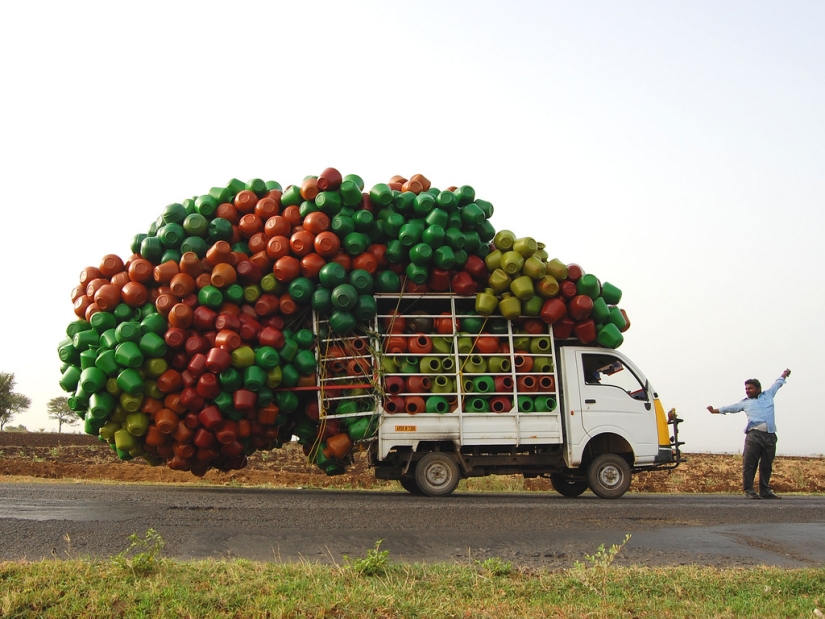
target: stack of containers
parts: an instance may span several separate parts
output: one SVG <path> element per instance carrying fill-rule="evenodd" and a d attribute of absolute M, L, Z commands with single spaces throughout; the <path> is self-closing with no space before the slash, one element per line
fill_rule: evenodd
<path fill-rule="evenodd" d="M 548 325 L 539 319 L 521 318 L 511 322 L 501 317 L 486 317 L 475 314 L 467 300 L 425 295 L 407 299 L 410 307 L 428 307 L 424 310 L 396 309 L 397 299 L 390 297 L 379 299 L 379 325 L 382 344 L 381 369 L 383 373 L 383 408 L 389 414 L 454 413 L 460 410 L 467 413 L 553 412 L 557 402 L 556 379 Z"/>
<path fill-rule="evenodd" d="M 235 179 L 198 197 L 167 206 L 147 232 L 135 235 L 128 260 L 107 254 L 99 265 L 85 268 L 71 296 L 76 317 L 58 348 L 63 374 L 60 383 L 88 433 L 99 435 L 124 459 L 141 456 L 151 463 L 202 475 L 211 468 L 225 470 L 245 467 L 247 456 L 257 450 L 274 448 L 296 436 L 310 457 L 331 474 L 344 470 L 352 443 L 375 433 L 371 400 L 380 389 L 375 369 L 386 357 L 374 358 L 371 351 L 381 345 L 363 326 L 375 324 L 377 293 L 429 293 L 476 294 L 480 314 L 499 312 L 510 320 L 514 315 L 509 293 L 517 296 L 520 314 L 539 317 L 560 337 L 570 334 L 608 346 L 622 343 L 610 326 L 627 329 L 626 315 L 615 307 L 621 293 L 572 266 L 549 260 L 538 244 L 496 233 L 489 220 L 494 209 L 468 186 L 435 189 L 424 176 L 394 177 L 365 191 L 362 178 L 329 168 L 285 189 L 277 182 L 254 179 L 244 183 Z M 339 378 L 328 366 L 329 353 L 345 352 L 347 375 L 336 390 L 323 382 Z M 559 286 L 558 294 L 548 294 L 547 275 L 553 275 Z M 525 260 L 514 270 L 508 255 L 514 250 Z M 535 299 L 528 298 L 525 276 L 532 280 Z M 500 270 L 510 279 L 508 292 L 502 288 Z M 369 346 L 353 352 L 352 343 L 360 339 Z M 319 385 L 333 394 L 318 399 Z M 443 413 L 443 402 L 435 401 L 430 408 Z"/>
<path fill-rule="evenodd" d="M 618 307 L 622 294 L 620 289 L 608 282 L 601 283 L 595 275 L 587 274 L 576 264 L 565 265 L 557 259 L 549 260 L 544 246 L 530 237 L 517 238 L 511 231 L 502 230 L 495 235 L 490 253 L 485 257 L 485 265 L 489 273 L 485 290 L 477 295 L 476 309 L 480 314 L 489 315 L 497 311 L 507 319 L 514 320 L 523 315 L 540 317 L 548 324 L 552 325 L 556 339 L 564 340 L 574 335 L 584 344 L 596 342 L 605 347 L 618 348 L 623 341 L 622 333 L 629 328 L 629 320 L 626 313 Z"/>

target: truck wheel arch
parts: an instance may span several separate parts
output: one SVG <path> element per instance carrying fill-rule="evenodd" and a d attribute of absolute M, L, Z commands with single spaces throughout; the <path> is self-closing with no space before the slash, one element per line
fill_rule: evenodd
<path fill-rule="evenodd" d="M 619 434 L 611 432 L 605 432 L 590 439 L 584 449 L 582 455 L 582 463 L 583 467 L 587 467 L 591 461 L 600 455 L 605 454 L 615 454 L 620 456 L 626 460 L 629 466 L 632 466 L 635 458 L 633 448 L 627 439 Z"/>

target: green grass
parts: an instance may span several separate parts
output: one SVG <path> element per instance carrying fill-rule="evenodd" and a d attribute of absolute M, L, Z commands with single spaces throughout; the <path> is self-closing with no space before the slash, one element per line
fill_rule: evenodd
<path fill-rule="evenodd" d="M 698 567 L 628 568 L 611 566 L 611 559 L 622 547 L 601 550 L 567 571 L 519 570 L 500 560 L 455 564 L 399 564 L 377 547 L 364 559 L 346 559 L 342 565 L 260 563 L 243 560 L 182 562 L 161 558 L 162 542 L 150 530 L 144 541 L 132 536 L 132 546 L 112 560 L 74 559 L 0 563 L 0 616 L 17 618 L 134 617 L 201 617 L 210 619 L 228 617 L 299 617 L 338 618 L 351 617 L 470 618 L 483 619 L 558 617 L 663 618 L 815 617 L 814 609 L 825 610 L 825 569 L 722 569 Z"/>

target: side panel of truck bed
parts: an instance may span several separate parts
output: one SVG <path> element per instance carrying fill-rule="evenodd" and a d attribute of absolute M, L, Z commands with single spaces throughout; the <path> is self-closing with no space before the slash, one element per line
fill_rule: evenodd
<path fill-rule="evenodd" d="M 488 445 L 505 445 L 558 444 L 562 442 L 561 418 L 558 412 L 511 414 L 482 413 L 442 415 L 411 415 L 405 414 L 383 415 L 379 433 L 379 455 L 384 459 L 393 447 L 411 446 L 414 451 L 419 442 L 434 441 L 438 442 L 451 441 L 463 446 Z"/>

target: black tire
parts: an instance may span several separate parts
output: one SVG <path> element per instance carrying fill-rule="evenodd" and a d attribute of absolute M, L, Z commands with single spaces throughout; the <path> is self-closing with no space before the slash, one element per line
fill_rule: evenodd
<path fill-rule="evenodd" d="M 414 495 L 422 495 L 423 493 L 414 479 L 409 477 L 403 477 L 398 480 L 403 489 L 410 493 Z"/>
<path fill-rule="evenodd" d="M 566 497 L 573 498 L 578 497 L 588 489 L 588 481 L 573 479 L 560 475 L 551 475 L 550 479 L 553 487 L 558 493 Z"/>
<path fill-rule="evenodd" d="M 631 478 L 631 470 L 627 462 L 620 456 L 613 454 L 603 454 L 595 457 L 588 470 L 588 480 L 590 488 L 597 496 L 607 499 L 613 499 L 621 497 L 630 488 Z"/>
<path fill-rule="evenodd" d="M 427 453 L 417 464 L 415 471 L 415 480 L 421 492 L 428 496 L 448 496 L 455 490 L 460 480 L 459 469 L 455 459 L 446 454 L 438 452 Z"/>

